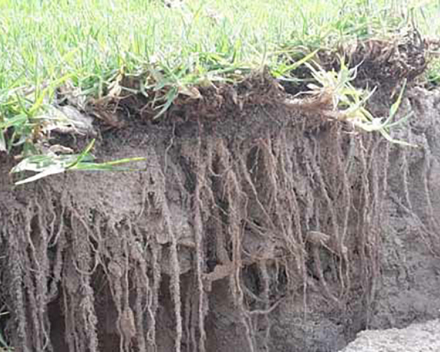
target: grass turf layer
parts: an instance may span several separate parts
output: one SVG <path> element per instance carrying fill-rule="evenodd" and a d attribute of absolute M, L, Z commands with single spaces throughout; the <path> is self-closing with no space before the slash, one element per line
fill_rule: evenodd
<path fill-rule="evenodd" d="M 61 86 L 74 87 L 77 99 L 101 98 L 106 95 L 119 95 L 124 88 L 119 84 L 123 77 L 131 75 L 149 77 L 137 85 L 135 91 L 150 99 L 155 117 L 167 110 L 179 95 L 194 97 L 199 93 L 191 88 L 240 81 L 253 71 L 268 67 L 270 74 L 280 82 L 302 85 L 301 78 L 294 75 L 299 59 L 316 50 L 330 50 L 341 45 L 376 38 L 387 42 L 405 32 L 408 27 L 416 27 L 421 34 L 439 35 L 440 26 L 435 19 L 440 15 L 440 3 L 436 1 L 311 1 L 298 1 L 274 0 L 269 3 L 264 1 L 185 1 L 169 8 L 163 1 L 147 1 L 133 0 L 126 2 L 102 1 L 70 1 L 48 2 L 34 0 L 26 2 L 4 1 L 0 2 L 0 106 L 0 152 L 19 146 L 25 156 L 40 154 L 42 149 L 35 146 L 42 127 L 48 120 L 48 113 L 41 113 L 54 102 L 54 92 Z M 426 76 L 435 83 L 439 79 L 438 64 L 433 63 Z"/>

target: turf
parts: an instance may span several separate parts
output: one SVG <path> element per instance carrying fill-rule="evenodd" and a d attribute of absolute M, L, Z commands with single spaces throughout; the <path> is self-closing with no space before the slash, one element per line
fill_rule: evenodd
<path fill-rule="evenodd" d="M 153 79 L 140 89 L 171 87 L 170 95 L 165 97 L 165 108 L 179 92 L 193 85 L 205 85 L 211 82 L 239 80 L 250 71 L 266 67 L 278 79 L 288 79 L 292 61 L 298 52 L 307 53 L 319 48 L 331 48 L 338 44 L 375 37 L 386 39 L 413 25 L 424 35 L 436 36 L 440 35 L 440 1 L 320 0 L 247 0 L 243 1 L 221 0 L 188 0 L 168 8 L 163 1 L 132 0 L 128 1 L 94 0 L 87 1 L 71 0 L 54 1 L 32 0 L 24 1 L 0 0 L 0 131 L 10 133 L 0 133 L 0 150 L 12 150 L 14 145 L 24 145 L 27 154 L 36 153 L 30 141 L 41 123 L 41 108 L 50 103 L 54 89 L 67 82 L 79 88 L 84 97 L 100 96 L 119 74 L 134 74 L 149 71 Z M 433 63 L 427 77 L 436 82 L 440 81 L 440 64 Z"/>

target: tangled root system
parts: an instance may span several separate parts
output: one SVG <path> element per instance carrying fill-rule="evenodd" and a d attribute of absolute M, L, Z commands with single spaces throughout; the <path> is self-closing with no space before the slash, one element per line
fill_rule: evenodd
<path fill-rule="evenodd" d="M 270 313 L 284 297 L 294 295 L 302 296 L 305 305 L 308 288 L 321 290 L 330 304 L 343 305 L 349 299 L 354 278 L 361 281 L 368 300 L 378 271 L 377 254 L 381 221 L 383 194 L 386 190 L 388 144 L 372 135 L 363 137 L 347 134 L 341 125 L 324 124 L 312 133 L 305 131 L 301 124 L 295 124 L 276 133 L 269 132 L 253 139 L 230 139 L 212 136 L 200 136 L 196 139 L 176 141 L 166 160 L 151 147 L 147 152 L 149 165 L 136 184 L 140 199 L 139 212 L 116 217 L 97 208 L 85 207 L 69 188 L 69 178 L 62 180 L 64 190 L 51 187 L 50 181 L 30 186 L 21 205 L 16 199 L 11 208 L 3 209 L 0 223 L 2 247 L 2 293 L 13 316 L 8 327 L 15 344 L 33 350 L 54 350 L 51 334 L 51 305 L 55 301 L 61 311 L 65 342 L 69 351 L 98 351 L 106 332 L 111 332 L 119 342 L 121 351 L 155 351 L 157 344 L 157 329 L 161 287 L 166 281 L 173 307 L 175 351 L 206 350 L 205 318 L 209 310 L 209 298 L 214 281 L 226 280 L 244 328 L 250 350 L 257 350 L 255 332 L 261 317 Z M 352 271 L 353 261 L 360 263 L 361 272 Z M 104 314 L 107 306 L 115 310 L 114 316 Z M 187 281 L 183 291 L 182 278 L 184 273 Z M 334 279 L 329 280 L 328 270 Z"/>

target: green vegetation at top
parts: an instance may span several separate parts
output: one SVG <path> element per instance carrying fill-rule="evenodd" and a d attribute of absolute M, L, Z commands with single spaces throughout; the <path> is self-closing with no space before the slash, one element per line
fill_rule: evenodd
<path fill-rule="evenodd" d="M 440 35 L 440 1 L 370 0 L 357 1 L 341 0 L 241 0 L 187 0 L 177 7 L 168 9 L 161 0 L 130 0 L 126 1 L 96 0 L 83 1 L 75 0 L 46 1 L 41 0 L 0 0 L 0 87 L 3 98 L 6 92 L 22 86 L 39 86 L 43 82 L 56 81 L 65 76 L 85 90 L 85 94 L 99 93 L 105 83 L 123 67 L 126 73 L 143 71 L 151 65 L 163 70 L 169 83 L 195 84 L 208 80 L 224 80 L 225 73 L 258 68 L 262 65 L 268 65 L 275 73 L 282 74 L 287 71 L 286 63 L 279 60 L 280 54 L 302 46 L 313 49 L 332 46 L 337 43 L 374 36 L 386 37 L 413 21 L 423 34 Z"/>
<path fill-rule="evenodd" d="M 410 26 L 415 26 L 423 35 L 440 36 L 440 1 L 406 0 L 230 0 L 194 0 L 174 1 L 178 6 L 167 7 L 163 0 L 87 0 L 61 0 L 57 1 L 35 0 L 0 0 L 0 152 L 20 145 L 24 156 L 39 154 L 32 139 L 41 126 L 43 109 L 50 104 L 55 88 L 66 83 L 79 89 L 85 97 L 91 96 L 100 97 L 119 74 L 138 74 L 148 71 L 152 77 L 142 89 L 166 89 L 167 93 L 157 105 L 158 112 L 162 111 L 179 92 L 190 93 L 184 89 L 192 85 L 203 85 L 209 82 L 238 80 L 252 70 L 268 66 L 274 77 L 288 79 L 298 52 L 307 53 L 319 48 L 331 48 L 338 44 L 375 37 L 386 39 Z M 440 65 L 433 65 L 428 77 L 440 81 Z"/>

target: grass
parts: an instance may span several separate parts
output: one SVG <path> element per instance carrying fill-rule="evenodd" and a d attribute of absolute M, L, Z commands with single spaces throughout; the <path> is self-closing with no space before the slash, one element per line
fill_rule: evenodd
<path fill-rule="evenodd" d="M 440 36 L 440 1 L 392 0 L 273 0 L 269 1 L 259 0 L 186 0 L 181 7 L 168 8 L 159 0 L 131 0 L 127 1 L 95 0 L 26 1 L 0 0 L 0 152 L 20 149 L 23 157 L 39 154 L 34 138 L 43 123 L 42 112 L 52 101 L 54 89 L 67 82 L 78 88 L 84 96 L 101 97 L 119 74 L 136 74 L 148 71 L 152 77 L 147 86 L 157 91 L 166 88 L 166 92 L 159 100 L 156 107 L 159 115 L 168 107 L 177 94 L 190 92 L 187 87 L 221 81 L 232 81 L 240 79 L 249 72 L 267 66 L 275 77 L 285 79 L 292 69 L 291 63 L 298 51 L 309 52 L 319 48 L 330 48 L 339 43 L 372 37 L 386 38 L 414 23 L 423 35 Z M 440 82 L 440 64 L 436 64 L 429 72 L 429 79 Z"/>
<path fill-rule="evenodd" d="M 333 119 L 347 122 L 360 129 L 367 132 L 377 131 L 386 139 L 391 143 L 415 147 L 417 147 L 404 141 L 393 139 L 389 132 L 390 128 L 406 121 L 412 115 L 410 114 L 396 121 L 395 118 L 401 103 L 406 86 L 406 81 L 405 81 L 396 101 L 391 105 L 388 116 L 384 117 L 375 117 L 365 107 L 366 103 L 374 92 L 374 90 L 370 92 L 366 90 L 354 87 L 351 83 L 357 74 L 356 67 L 351 69 L 345 65 L 344 60 L 340 59 L 340 68 L 338 72 L 332 71 L 326 71 L 320 67 L 315 63 L 316 68 L 306 62 L 305 64 L 310 70 L 315 80 L 319 85 L 313 83 L 308 85 L 311 89 L 308 93 L 320 99 L 326 99 L 333 102 L 329 105 L 330 111 L 322 111 L 323 115 Z"/>
<path fill-rule="evenodd" d="M 0 0 L 0 58 L 0 87 L 2 91 L 20 86 L 38 85 L 43 82 L 56 80 L 67 75 L 76 84 L 85 90 L 85 94 L 100 94 L 105 83 L 123 67 L 127 72 L 136 72 L 154 64 L 169 75 L 168 79 L 187 84 L 196 84 L 206 80 L 225 79 L 221 71 L 241 69 L 245 71 L 266 64 L 276 70 L 284 64 L 279 61 L 279 53 L 299 46 L 314 47 L 325 47 L 354 38 L 365 38 L 372 35 L 386 36 L 414 18 L 423 33 L 440 35 L 440 25 L 436 20 L 440 14 L 440 1 L 425 1 L 422 7 L 418 1 L 407 2 L 403 0 L 394 1 L 300 0 L 205 1 L 187 0 L 181 8 L 167 9 L 160 0 L 138 0 L 122 1 L 100 0 L 83 1 L 67 0 L 54 1 L 32 0 L 24 1 Z"/>

